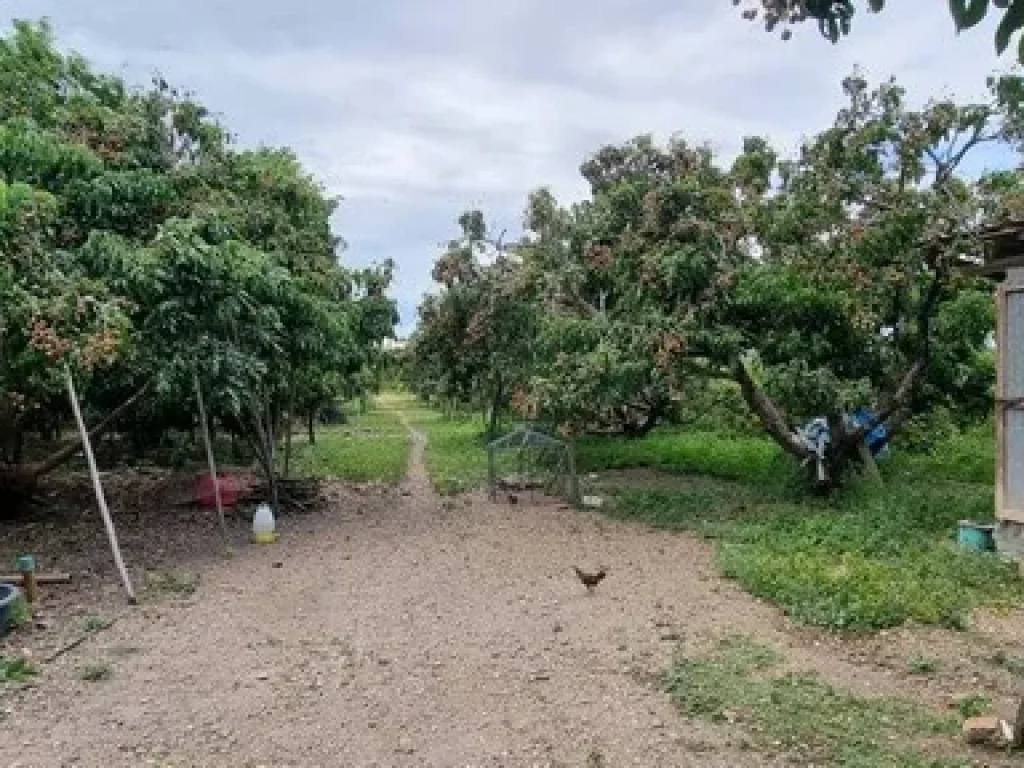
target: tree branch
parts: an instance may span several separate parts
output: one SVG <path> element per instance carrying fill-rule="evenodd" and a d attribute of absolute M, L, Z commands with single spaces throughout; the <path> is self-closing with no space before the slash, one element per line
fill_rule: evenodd
<path fill-rule="evenodd" d="M 933 182 L 933 187 L 937 187 L 948 179 L 971 150 L 980 144 L 990 141 L 997 137 L 991 135 L 987 136 L 983 135 L 987 119 L 975 125 L 970 136 L 958 151 L 945 160 L 940 159 L 932 148 L 926 148 L 925 152 L 933 161 L 936 165 L 936 176 Z"/>
<path fill-rule="evenodd" d="M 757 386 L 743 362 L 739 359 L 734 366 L 734 376 L 741 389 L 742 396 L 767 432 L 784 451 L 801 460 L 810 456 L 808 449 L 790 428 L 786 414 Z"/>
<path fill-rule="evenodd" d="M 75 455 L 82 447 L 82 437 L 77 437 L 40 462 L 33 464 L 28 471 L 35 477 L 40 477 L 59 467 Z M 152 385 L 152 381 L 147 381 L 144 385 L 125 401 L 111 412 L 99 423 L 89 431 L 88 436 L 91 441 L 101 436 L 145 394 Z"/>
<path fill-rule="evenodd" d="M 878 411 L 873 419 L 849 433 L 850 442 L 861 440 L 879 425 L 886 424 L 894 431 L 909 415 L 909 411 L 905 407 L 918 378 L 925 368 L 925 363 L 924 359 L 919 359 L 910 368 L 900 380 L 895 390 L 882 398 Z"/>

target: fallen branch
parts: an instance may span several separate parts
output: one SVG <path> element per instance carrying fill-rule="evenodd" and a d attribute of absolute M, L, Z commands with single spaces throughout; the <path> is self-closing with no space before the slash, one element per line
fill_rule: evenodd
<path fill-rule="evenodd" d="M 47 474 L 63 464 L 77 453 L 83 449 L 83 437 L 81 433 L 67 444 L 37 464 L 31 466 L 31 472 L 37 477 Z M 101 436 L 145 394 L 153 383 L 149 381 L 111 412 L 99 423 L 86 433 L 89 440 L 96 440 Z"/>
<path fill-rule="evenodd" d="M 43 661 L 46 663 L 51 663 L 82 644 L 88 639 L 96 635 L 113 625 L 120 617 L 119 616 L 107 622 L 102 626 L 85 632 L 81 636 L 61 647 Z"/>

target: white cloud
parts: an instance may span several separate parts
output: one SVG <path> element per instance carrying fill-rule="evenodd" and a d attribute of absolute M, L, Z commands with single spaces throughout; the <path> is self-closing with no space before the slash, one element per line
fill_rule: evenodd
<path fill-rule="evenodd" d="M 786 148 L 827 124 L 842 100 L 838 82 L 859 63 L 873 79 L 895 75 L 918 101 L 948 90 L 966 98 L 981 94 L 985 76 L 996 67 L 991 24 L 956 37 L 944 3 L 893 3 L 882 15 L 857 17 L 852 37 L 833 47 L 808 24 L 787 43 L 742 20 L 729 0 L 538 0 L 492 5 L 473 0 L 396 0 L 360 7 L 320 0 L 292 0 L 287 16 L 273 0 L 148 0 L 144 13 L 134 0 L 107 0 L 100 16 L 61 0 L 12 0 L 12 16 L 48 13 L 60 37 L 103 65 L 141 82 L 157 67 L 171 81 L 196 91 L 246 141 L 291 144 L 332 190 L 348 198 L 335 220 L 351 247 L 346 259 L 362 262 L 391 255 L 400 263 L 398 291 L 406 324 L 413 321 L 412 306 L 429 283 L 429 268 L 438 244 L 453 233 L 456 215 L 471 204 L 483 207 L 500 227 L 516 227 L 527 191 L 543 184 L 570 198 L 585 191 L 577 170 L 584 157 L 604 144 L 651 132 L 662 138 L 677 132 L 730 154 L 746 134 L 766 135 Z"/>

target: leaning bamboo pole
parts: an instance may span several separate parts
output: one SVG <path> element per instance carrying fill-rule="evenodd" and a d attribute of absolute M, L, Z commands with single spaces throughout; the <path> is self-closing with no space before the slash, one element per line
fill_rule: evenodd
<path fill-rule="evenodd" d="M 120 551 L 114 526 L 109 511 L 92 449 L 88 431 L 85 426 L 70 366 L 65 365 L 65 373 L 66 385 L 74 417 L 81 437 L 82 444 L 99 509 L 109 540 L 113 556 L 130 603 L 136 603 L 136 597 Z"/>

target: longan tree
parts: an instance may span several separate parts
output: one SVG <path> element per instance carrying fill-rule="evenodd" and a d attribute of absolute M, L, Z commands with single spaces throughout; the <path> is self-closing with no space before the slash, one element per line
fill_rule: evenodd
<path fill-rule="evenodd" d="M 782 38 L 789 39 L 792 34 L 792 27 L 809 21 L 815 22 L 824 37 L 834 43 L 850 33 L 858 9 L 879 14 L 885 7 L 885 0 L 866 0 L 856 3 L 852 0 L 732 0 L 734 6 L 744 5 L 742 15 L 746 20 L 763 22 L 769 32 L 780 29 Z M 991 12 L 1002 14 L 995 33 L 994 42 L 997 55 L 1001 55 L 1010 45 L 1013 37 L 1024 27 L 1024 0 L 949 0 L 948 5 L 954 27 L 957 32 L 976 26 Z M 1024 35 L 1018 39 L 1018 59 L 1024 63 Z"/>

